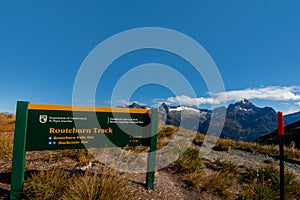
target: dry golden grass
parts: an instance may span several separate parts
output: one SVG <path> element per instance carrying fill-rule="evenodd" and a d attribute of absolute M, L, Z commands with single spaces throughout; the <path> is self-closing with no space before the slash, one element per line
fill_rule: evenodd
<path fill-rule="evenodd" d="M 262 145 L 255 143 L 242 142 L 238 141 L 239 142 L 235 141 L 232 143 L 232 147 L 245 151 L 252 152 L 257 152 L 259 153 L 268 155 L 272 157 L 279 157 L 280 152 L 279 151 L 279 145 Z M 285 146 L 284 149 L 284 156 L 286 160 L 292 161 L 300 164 L 300 150 L 293 147 L 295 146 L 291 145 L 290 147 Z"/>
<path fill-rule="evenodd" d="M 251 142 L 236 141 L 229 139 L 215 138 L 211 136 L 208 138 L 204 135 L 200 133 L 198 133 L 194 139 L 194 144 L 199 145 L 201 146 L 204 140 L 209 140 L 214 142 L 217 141 L 214 150 L 223 151 L 229 151 L 231 147 L 232 148 L 238 149 L 249 152 L 253 153 L 256 152 L 263 154 L 265 154 L 272 157 L 279 157 L 279 145 L 261 145 L 257 143 Z M 300 164 L 300 149 L 296 149 L 295 147 L 295 143 L 292 142 L 290 146 L 285 146 L 284 149 L 284 156 L 286 160 Z"/>
<path fill-rule="evenodd" d="M 11 133 L 0 133 L 0 158 L 8 158 L 10 160 L 12 159 L 13 143 L 14 135 Z"/>
<path fill-rule="evenodd" d="M 82 164 L 87 163 L 87 162 L 92 160 L 93 158 L 93 157 L 89 152 L 88 150 L 84 149 L 68 149 L 64 150 L 57 150 L 54 155 L 56 161 L 60 161 L 64 158 L 68 158 L 74 160 L 80 164 Z"/>
<path fill-rule="evenodd" d="M 201 160 L 199 156 L 199 151 L 198 149 L 188 148 L 180 157 L 176 162 L 176 170 L 179 172 L 192 173 L 201 171 Z"/>
<path fill-rule="evenodd" d="M 127 186 L 127 180 L 121 175 L 116 174 L 110 169 L 106 168 L 99 173 L 92 173 L 86 172 L 83 174 L 79 173 L 75 173 L 57 168 L 53 169 L 39 172 L 34 174 L 26 180 L 27 189 L 25 190 L 25 194 L 26 198 L 31 199 L 57 199 L 80 200 L 91 200 L 98 199 L 119 200 L 132 199 L 133 195 Z"/>
<path fill-rule="evenodd" d="M 13 132 L 15 128 L 15 115 L 11 114 L 6 114 L 0 113 L 0 133 L 5 132 Z"/>
<path fill-rule="evenodd" d="M 234 182 L 234 178 L 235 178 L 233 174 L 229 174 L 221 172 L 217 172 L 215 173 L 203 180 L 202 184 L 201 185 L 201 190 L 204 191 L 209 191 L 219 196 L 223 199 L 231 199 L 232 195 L 232 193 L 230 190 L 230 186 L 231 188 Z"/>
<path fill-rule="evenodd" d="M 160 132 L 158 134 L 158 139 L 161 139 L 167 137 L 169 138 L 170 137 L 177 133 L 179 129 L 180 128 L 169 125 L 165 125 L 165 126 L 161 128 Z"/>
<path fill-rule="evenodd" d="M 131 199 L 135 196 L 133 194 L 127 186 L 127 182 L 126 178 L 121 175 L 115 175 L 110 169 L 106 169 L 100 174 L 90 174 L 86 173 L 76 181 L 76 184 L 72 184 L 64 195 L 64 199 L 82 200 L 83 199 L 89 200 L 100 199 L 116 200 Z"/>
<path fill-rule="evenodd" d="M 232 145 L 233 141 L 230 139 L 219 139 L 217 142 L 215 148 L 214 146 L 214 150 L 223 151 L 229 151 Z"/>
<path fill-rule="evenodd" d="M 11 114 L 6 114 L 0 113 L 0 158 L 4 158 L 12 159 L 13 140 L 13 134 L 15 127 L 15 115 Z"/>
<path fill-rule="evenodd" d="M 63 195 L 67 189 L 72 183 L 73 181 L 72 182 L 73 177 L 68 173 L 59 169 L 51 169 L 53 170 L 41 171 L 33 174 L 30 178 L 26 180 L 26 185 L 28 185 L 28 189 L 25 190 L 25 196 L 29 199 L 34 199 L 38 200 L 47 199 L 60 199 Z"/>
<path fill-rule="evenodd" d="M 246 173 L 240 175 L 240 179 L 242 186 L 243 184 L 243 189 L 241 193 L 241 199 L 252 199 L 256 200 L 265 199 L 280 199 L 279 192 L 280 183 L 279 174 L 279 170 L 273 166 L 264 166 L 266 167 L 261 167 L 257 169 L 248 169 Z M 289 172 L 285 172 L 284 180 L 285 194 L 285 199 L 300 199 L 300 183 L 293 174 Z"/>

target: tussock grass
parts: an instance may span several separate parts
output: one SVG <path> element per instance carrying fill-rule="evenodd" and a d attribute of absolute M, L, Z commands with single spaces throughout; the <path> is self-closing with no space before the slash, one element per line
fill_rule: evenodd
<path fill-rule="evenodd" d="M 0 158 L 8 158 L 10 160 L 12 159 L 13 145 L 14 136 L 13 133 L 0 133 Z"/>
<path fill-rule="evenodd" d="M 87 149 L 68 149 L 64 150 L 58 150 L 56 151 L 54 156 L 56 161 L 60 161 L 64 158 L 68 158 L 73 160 L 77 162 L 82 164 L 87 163 L 88 160 L 92 160 L 93 158 L 93 157 L 89 152 Z"/>
<path fill-rule="evenodd" d="M 31 199 L 57 199 L 80 200 L 108 199 L 114 200 L 115 199 L 120 200 L 127 199 L 131 199 L 133 195 L 128 188 L 126 179 L 122 176 L 114 173 L 109 168 L 103 170 L 100 174 L 86 172 L 83 174 L 74 173 L 67 171 L 59 169 L 53 169 L 45 171 L 41 171 L 32 175 L 26 182 L 27 185 L 29 185 L 25 192 L 26 198 Z"/>
<path fill-rule="evenodd" d="M 223 162 L 219 159 L 215 161 L 214 164 L 216 164 L 219 168 L 219 170 L 225 173 L 237 173 L 238 171 L 238 166 L 234 163 L 230 161 L 223 161 Z"/>
<path fill-rule="evenodd" d="M 216 145 L 213 149 L 219 151 L 229 151 L 232 145 L 233 141 L 230 139 L 219 139 Z"/>
<path fill-rule="evenodd" d="M 25 192 L 25 196 L 30 199 L 42 200 L 43 199 L 58 199 L 62 197 L 65 192 L 72 183 L 72 177 L 70 173 L 67 173 L 59 169 L 51 169 L 53 170 L 42 171 L 35 173 L 26 181 L 29 186 L 29 187 Z"/>
<path fill-rule="evenodd" d="M 222 199 L 235 199 L 237 194 L 233 193 L 234 188 L 233 190 L 234 185 L 238 182 L 239 173 L 238 166 L 232 162 L 226 161 L 217 160 L 212 164 L 216 165 L 216 169 L 218 170 L 209 175 L 202 178 L 202 182 L 199 184 L 202 191 L 204 191 L 212 193 L 218 196 Z"/>
<path fill-rule="evenodd" d="M 187 130 L 182 127 L 176 127 L 169 125 L 165 125 L 158 133 L 157 149 L 159 150 L 160 149 L 166 146 L 171 142 L 176 143 L 185 143 L 184 147 L 185 146 L 189 146 L 192 141 L 193 141 L 193 137 L 195 136 L 195 132 L 190 130 Z"/>
<path fill-rule="evenodd" d="M 201 146 L 205 138 L 205 135 L 200 133 L 197 133 L 193 141 L 194 144 L 199 145 Z"/>
<path fill-rule="evenodd" d="M 172 126 L 168 125 L 165 125 L 160 131 L 158 134 L 158 139 L 161 139 L 167 137 L 169 138 L 178 132 L 179 128 L 177 127 Z"/>
<path fill-rule="evenodd" d="M 217 140 L 216 146 L 212 149 L 219 151 L 228 151 L 232 148 L 239 149 L 243 151 L 245 151 L 253 153 L 257 152 L 263 154 L 273 157 L 278 158 L 279 156 L 279 145 L 261 145 L 257 143 L 251 142 L 235 141 L 230 139 L 226 139 L 218 138 L 211 136 L 208 137 L 210 138 L 205 138 L 205 135 L 198 133 L 194 139 L 193 142 L 195 144 L 201 146 L 204 140 L 204 139 L 213 141 L 214 142 Z M 294 162 L 298 164 L 300 164 L 300 149 L 296 149 L 295 147 L 295 143 L 292 142 L 290 146 L 285 146 L 284 149 L 284 157 L 286 161 Z"/>
<path fill-rule="evenodd" d="M 213 193 L 219 196 L 223 199 L 229 199 L 232 197 L 232 193 L 229 189 L 231 188 L 234 183 L 234 175 L 221 172 L 216 172 L 218 173 L 215 173 L 203 180 L 203 182 L 201 186 L 201 190 L 204 191 L 208 191 Z"/>
<path fill-rule="evenodd" d="M 177 161 L 176 164 L 176 169 L 178 172 L 191 173 L 196 172 L 200 172 L 202 168 L 201 165 L 201 160 L 199 156 L 199 151 L 198 149 L 188 148 L 180 157 Z"/>
<path fill-rule="evenodd" d="M 243 171 L 231 162 L 218 160 L 214 162 L 215 168 L 209 171 L 209 175 L 205 176 L 203 172 L 207 169 L 202 165 L 198 149 L 189 148 L 184 152 L 186 145 L 186 140 L 178 143 L 172 148 L 176 148 L 178 152 L 183 154 L 174 164 L 176 171 L 187 179 L 191 186 L 196 187 L 206 192 L 215 194 L 222 199 L 279 199 L 279 173 L 277 168 L 273 166 L 262 167 L 255 169 L 243 169 Z M 51 170 L 41 171 L 33 174 L 26 179 L 25 196 L 29 199 L 92 199 L 133 199 L 134 196 L 127 186 L 128 183 L 125 177 L 109 169 L 105 169 L 98 173 L 77 173 L 56 168 Z M 235 148 L 251 152 L 257 152 L 275 157 L 279 155 L 279 147 L 276 145 L 266 145 L 262 146 L 255 143 L 237 142 L 227 139 L 218 139 L 217 145 L 221 151 L 227 151 L 231 148 Z M 92 155 L 86 150 L 62 150 L 55 152 L 51 159 L 57 162 L 62 161 L 65 157 L 75 161 L 82 165 L 94 159 Z M 285 177 L 285 199 L 300 199 L 300 181 L 292 173 L 286 172 Z M 11 159 L 12 155 L 13 141 L 13 134 L 5 133 L 0 133 L 0 157 Z M 172 137 L 176 134 L 190 134 L 190 132 L 170 126 L 165 126 L 160 132 L 158 136 L 158 142 Z M 296 149 L 292 145 L 289 147 L 285 147 L 285 155 L 287 159 L 300 160 L 300 150 Z M 198 133 L 194 139 L 194 144 L 201 145 L 206 137 L 202 134 Z M 123 149 L 137 151 L 146 151 L 145 147 L 136 147 L 132 149 L 127 148 Z M 237 184 L 240 189 L 236 194 L 233 191 Z"/>
<path fill-rule="evenodd" d="M 273 166 L 267 166 L 265 167 L 261 167 L 257 169 L 248 169 L 246 173 L 241 176 L 241 182 L 244 183 L 244 189 L 241 194 L 241 198 L 248 200 L 252 199 L 256 200 L 265 199 L 280 199 L 279 189 L 280 187 L 279 170 Z M 296 180 L 296 176 L 289 172 L 285 172 L 285 178 L 284 182 L 285 186 L 285 199 L 300 199 L 300 184 L 299 180 Z"/>
<path fill-rule="evenodd" d="M 200 186 L 203 182 L 203 174 L 202 174 L 199 172 L 191 172 L 193 173 L 189 173 L 187 176 L 187 180 L 190 184 L 191 186 L 196 187 Z"/>
<path fill-rule="evenodd" d="M 202 183 L 202 175 L 201 173 L 202 169 L 201 160 L 199 156 L 199 151 L 198 149 L 188 148 L 180 157 L 176 162 L 175 167 L 176 171 L 182 174 L 186 174 L 187 176 L 187 180 L 190 184 L 192 186 L 196 187 Z"/>
<path fill-rule="evenodd" d="M 157 148 L 158 150 L 162 148 L 168 144 L 168 140 L 165 139 L 171 139 L 172 136 L 176 134 L 179 128 L 177 127 L 176 127 L 169 125 L 164 125 L 160 127 L 159 130 L 157 137 L 158 141 L 157 142 Z"/>
<path fill-rule="evenodd" d="M 0 113 L 0 133 L 7 132 L 14 132 L 15 128 L 15 115 L 11 114 L 6 114 Z"/>
<path fill-rule="evenodd" d="M 101 174 L 102 175 L 96 174 L 91 174 L 85 173 L 84 176 L 80 177 L 76 180 L 77 183 L 69 186 L 69 188 L 63 196 L 63 199 L 78 200 L 90 200 L 99 199 L 116 200 L 131 199 L 133 198 L 133 194 L 127 186 L 127 182 L 124 176 L 119 175 L 115 175 L 111 170 L 106 168 Z"/>
<path fill-rule="evenodd" d="M 257 152 L 259 153 L 268 155 L 275 158 L 279 157 L 280 152 L 279 151 L 279 145 L 262 145 L 255 143 L 242 142 L 238 141 L 239 142 L 234 142 L 232 143 L 232 147 L 245 151 L 251 152 L 252 153 Z M 300 150 L 293 147 L 295 146 L 291 145 L 290 147 L 285 146 L 284 149 L 284 156 L 285 160 L 288 160 L 300 164 Z"/>

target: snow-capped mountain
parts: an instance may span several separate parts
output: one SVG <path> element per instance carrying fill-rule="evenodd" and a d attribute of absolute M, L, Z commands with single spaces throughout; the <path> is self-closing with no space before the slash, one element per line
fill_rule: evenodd
<path fill-rule="evenodd" d="M 226 112 L 226 120 L 224 128 L 222 134 L 223 137 L 228 137 L 237 140 L 249 141 L 253 141 L 257 138 L 270 132 L 271 132 L 277 128 L 277 117 L 276 112 L 273 108 L 269 107 L 260 108 L 256 106 L 249 101 L 244 99 L 239 102 L 229 105 Z"/>
<path fill-rule="evenodd" d="M 130 105 L 128 105 L 128 108 L 149 108 L 145 105 L 141 105 L 137 103 L 133 102 L 135 103 L 133 103 Z"/>
<path fill-rule="evenodd" d="M 202 123 L 206 121 L 210 118 L 211 113 L 212 112 L 206 109 L 200 109 L 196 106 L 170 106 L 164 103 L 159 107 L 160 119 L 163 121 L 167 124 L 177 126 L 181 126 L 187 129 L 194 130 L 198 130 L 199 122 Z"/>
<path fill-rule="evenodd" d="M 240 101 L 233 104 L 230 104 L 226 110 L 226 117 L 224 126 L 220 137 L 226 138 L 230 138 L 236 140 L 249 141 L 253 141 L 260 136 L 269 133 L 276 129 L 277 125 L 277 120 L 276 113 L 274 109 L 269 107 L 261 108 L 257 107 L 245 98 Z M 205 109 L 200 109 L 195 106 L 178 106 L 174 107 L 163 104 L 159 107 L 160 112 L 161 120 L 168 124 L 176 126 L 181 126 L 187 129 L 196 130 L 202 133 L 206 133 L 208 129 L 210 123 L 212 111 Z M 218 109 L 223 109 L 221 108 L 215 108 Z"/>
<path fill-rule="evenodd" d="M 191 107 L 187 106 L 178 106 L 176 107 L 171 107 L 170 106 L 169 111 L 183 111 L 181 110 L 189 111 L 200 112 L 199 108 L 198 108 L 195 106 Z"/>

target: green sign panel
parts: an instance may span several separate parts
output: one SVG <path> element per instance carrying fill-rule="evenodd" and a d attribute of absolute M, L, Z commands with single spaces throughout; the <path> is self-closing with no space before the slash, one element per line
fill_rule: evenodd
<path fill-rule="evenodd" d="M 157 109 L 147 109 L 109 108 L 74 106 L 51 105 L 41 104 L 31 104 L 27 102 L 17 102 L 16 126 L 14 143 L 12 175 L 10 199 L 19 199 L 23 188 L 24 178 L 25 159 L 26 151 L 43 150 L 75 149 L 92 148 L 122 147 L 127 146 L 137 146 L 141 145 L 150 147 L 148 158 L 148 165 L 146 177 L 146 185 L 147 189 L 154 189 L 155 154 L 157 139 L 157 131 L 158 117 Z"/>
<path fill-rule="evenodd" d="M 94 112 L 88 111 L 51 110 L 28 109 L 28 116 L 26 150 L 46 150 L 69 149 L 95 148 L 112 147 L 136 146 L 141 145 L 146 146 L 150 146 L 150 142 L 151 132 L 149 110 L 125 109 L 118 109 L 119 112 L 109 112 L 105 109 L 101 110 L 99 109 Z M 125 113 L 125 111 L 133 112 L 131 114 Z"/>

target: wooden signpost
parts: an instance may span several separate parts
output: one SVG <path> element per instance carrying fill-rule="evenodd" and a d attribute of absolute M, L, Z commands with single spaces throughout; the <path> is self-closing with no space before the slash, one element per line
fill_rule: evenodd
<path fill-rule="evenodd" d="M 154 189 L 154 180 L 156 153 L 157 136 L 158 114 L 157 109 L 116 108 L 53 105 L 41 104 L 32 104 L 28 102 L 17 102 L 16 123 L 14 142 L 12 171 L 10 199 L 20 199 L 20 195 L 23 191 L 24 177 L 24 172 L 26 161 L 26 151 L 49 150 L 72 149 L 97 148 L 119 147 L 132 146 L 149 146 L 146 180 L 146 185 L 147 189 Z M 96 119 L 96 122 L 92 119 Z"/>

